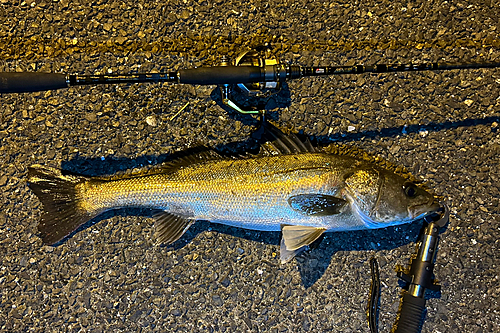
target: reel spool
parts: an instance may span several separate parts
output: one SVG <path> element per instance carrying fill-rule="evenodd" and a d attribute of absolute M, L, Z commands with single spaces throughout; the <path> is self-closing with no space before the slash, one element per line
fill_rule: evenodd
<path fill-rule="evenodd" d="M 278 59 L 267 52 L 261 52 L 253 50 L 247 50 L 239 55 L 234 61 L 233 66 L 251 66 L 261 68 L 264 80 L 263 82 L 245 83 L 238 83 L 233 85 L 225 84 L 219 86 L 221 91 L 223 103 L 227 106 L 238 112 L 248 114 L 253 114 L 264 113 L 264 110 L 253 109 L 249 110 L 245 110 L 232 100 L 231 95 L 237 91 L 250 98 L 259 98 L 266 99 L 276 94 L 281 90 L 282 84 L 287 77 L 287 69 L 285 65 L 282 65 Z M 230 66 L 224 56 L 220 66 Z"/>

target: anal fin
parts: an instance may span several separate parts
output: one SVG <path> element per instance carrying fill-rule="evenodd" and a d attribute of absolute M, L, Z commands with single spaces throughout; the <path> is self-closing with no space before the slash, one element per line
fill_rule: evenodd
<path fill-rule="evenodd" d="M 170 244 L 174 242 L 180 238 L 189 228 L 194 222 L 194 220 L 182 216 L 169 213 L 170 212 L 162 211 L 161 212 L 154 214 L 153 217 L 155 220 L 155 236 L 157 244 Z"/>
<path fill-rule="evenodd" d="M 282 238 L 280 248 L 280 258 L 282 263 L 285 263 L 292 259 L 293 257 L 303 251 L 305 247 L 312 243 L 322 235 L 326 230 L 326 228 L 321 228 L 306 226 L 283 225 L 281 229 L 282 229 Z"/>

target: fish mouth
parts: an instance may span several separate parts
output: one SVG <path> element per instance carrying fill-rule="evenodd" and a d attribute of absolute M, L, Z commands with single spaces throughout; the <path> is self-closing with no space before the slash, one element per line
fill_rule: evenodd
<path fill-rule="evenodd" d="M 416 205 L 408 207 L 408 212 L 411 219 L 416 219 L 425 215 L 438 211 L 441 207 L 441 205 L 434 199 L 432 199 L 427 202 L 419 205 Z"/>

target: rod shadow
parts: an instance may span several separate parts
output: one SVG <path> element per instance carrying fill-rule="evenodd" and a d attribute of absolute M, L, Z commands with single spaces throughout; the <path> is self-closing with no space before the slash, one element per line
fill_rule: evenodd
<path fill-rule="evenodd" d="M 450 129 L 454 129 L 462 127 L 470 127 L 480 125 L 489 125 L 500 121 L 500 116 L 488 116 L 490 117 L 466 119 L 458 121 L 449 121 L 437 123 L 430 123 L 426 125 L 417 125 L 399 126 L 380 129 L 382 130 L 371 130 L 352 133 L 341 132 L 332 134 L 328 136 L 320 136 L 316 137 L 316 140 L 321 143 L 336 141 L 342 142 L 343 141 L 358 141 L 366 138 L 389 137 L 394 137 L 399 135 L 414 134 L 422 131 L 433 132 L 437 132 Z M 499 128 L 495 127 L 491 131 L 496 132 Z"/>

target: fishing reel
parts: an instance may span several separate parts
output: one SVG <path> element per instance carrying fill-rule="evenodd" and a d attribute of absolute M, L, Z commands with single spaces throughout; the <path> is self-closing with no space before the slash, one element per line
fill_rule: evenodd
<path fill-rule="evenodd" d="M 265 100 L 280 92 L 283 83 L 287 77 L 287 67 L 279 62 L 280 61 L 268 51 L 247 50 L 236 57 L 235 61 L 230 65 L 238 67 L 250 66 L 260 68 L 263 73 L 261 82 L 226 84 L 219 85 L 222 97 L 223 104 L 238 112 L 246 114 L 253 114 L 262 113 L 265 111 L 254 108 L 250 110 L 246 110 L 232 99 L 232 95 L 239 93 L 248 98 Z M 223 56 L 220 66 L 230 66 L 225 56 Z"/>

